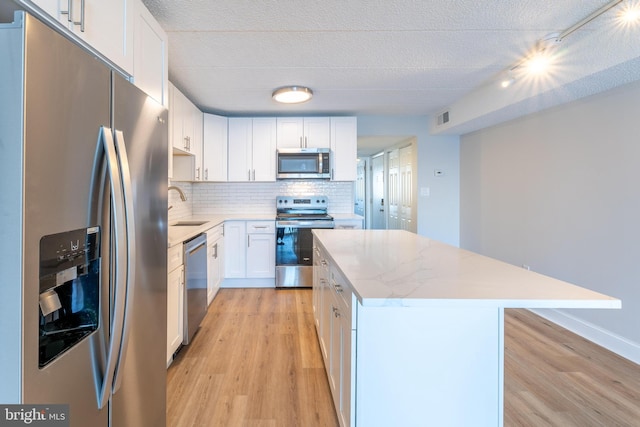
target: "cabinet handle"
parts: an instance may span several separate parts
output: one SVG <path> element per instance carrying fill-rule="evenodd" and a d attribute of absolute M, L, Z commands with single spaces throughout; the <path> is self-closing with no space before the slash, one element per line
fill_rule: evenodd
<path fill-rule="evenodd" d="M 200 169 L 202 168 L 198 167 L 196 169 L 196 180 L 200 180 L 201 179 L 200 176 Z"/>
<path fill-rule="evenodd" d="M 253 173 L 252 180 L 255 181 L 255 169 L 253 169 Z"/>
<path fill-rule="evenodd" d="M 205 168 L 204 177 L 205 180 L 208 180 L 208 168 Z"/>
<path fill-rule="evenodd" d="M 214 248 L 214 251 L 213 258 L 216 259 L 218 258 L 218 244 L 216 243 L 213 248 Z"/>
<path fill-rule="evenodd" d="M 307 148 L 308 146 L 308 140 L 306 136 L 304 138 L 304 147 Z"/>
<path fill-rule="evenodd" d="M 303 138 L 304 137 L 300 136 L 300 141 L 299 145 L 302 149 L 304 147 L 303 142 Z"/>
<path fill-rule="evenodd" d="M 80 25 L 80 31 L 83 32 L 85 31 L 85 0 L 81 0 L 81 14 L 80 21 L 73 21 L 74 26 L 75 25 Z M 72 12 L 72 8 L 68 9 L 70 10 L 69 16 L 71 16 Z M 74 1 L 73 0 L 70 2 L 72 3 Z"/>
<path fill-rule="evenodd" d="M 72 0 L 68 0 L 68 2 L 67 11 L 60 11 L 60 14 L 63 15 L 67 15 L 67 18 L 68 22 L 72 22 L 73 21 L 72 16 Z"/>
<path fill-rule="evenodd" d="M 248 181 L 251 181 L 251 169 L 249 169 L 248 172 Z"/>
<path fill-rule="evenodd" d="M 247 235 L 247 247 L 250 247 L 250 237 L 251 236 Z"/>

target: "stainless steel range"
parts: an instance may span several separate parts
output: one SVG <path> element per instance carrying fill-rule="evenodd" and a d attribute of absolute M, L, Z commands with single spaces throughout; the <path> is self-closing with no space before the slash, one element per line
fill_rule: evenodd
<path fill-rule="evenodd" d="M 276 245 L 276 287 L 282 288 L 295 287 L 311 287 L 313 280 L 313 261 L 312 257 L 313 247 L 312 229 L 326 228 L 334 228 L 333 217 L 327 213 L 328 199 L 325 195 L 314 195 L 312 196 L 277 196 L 276 201 L 277 212 L 276 219 L 276 228 L 277 232 Z"/>

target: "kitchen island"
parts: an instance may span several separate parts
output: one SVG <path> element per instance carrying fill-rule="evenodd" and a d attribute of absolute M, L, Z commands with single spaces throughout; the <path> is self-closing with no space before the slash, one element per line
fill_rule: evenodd
<path fill-rule="evenodd" d="M 499 426 L 503 425 L 504 349 L 504 308 L 621 308 L 621 300 L 411 233 L 397 230 L 314 230 L 314 316 L 329 381 L 341 426 Z"/>

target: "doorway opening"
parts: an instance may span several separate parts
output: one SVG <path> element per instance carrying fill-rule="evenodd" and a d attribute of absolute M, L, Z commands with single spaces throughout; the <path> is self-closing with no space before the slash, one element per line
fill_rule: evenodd
<path fill-rule="evenodd" d="M 385 136 L 387 145 L 371 154 L 360 152 L 360 136 L 358 145 L 359 153 L 358 172 L 355 187 L 355 213 L 364 216 L 366 228 L 371 229 L 403 229 L 417 233 L 417 138 L 413 136 L 390 139 Z M 364 137 L 365 144 L 368 138 Z"/>

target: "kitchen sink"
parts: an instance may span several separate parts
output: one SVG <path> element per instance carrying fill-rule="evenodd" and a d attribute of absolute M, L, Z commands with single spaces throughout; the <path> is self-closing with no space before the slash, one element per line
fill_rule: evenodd
<path fill-rule="evenodd" d="M 205 224 L 209 221 L 179 221 L 175 223 L 170 225 L 171 226 L 200 226 Z"/>

